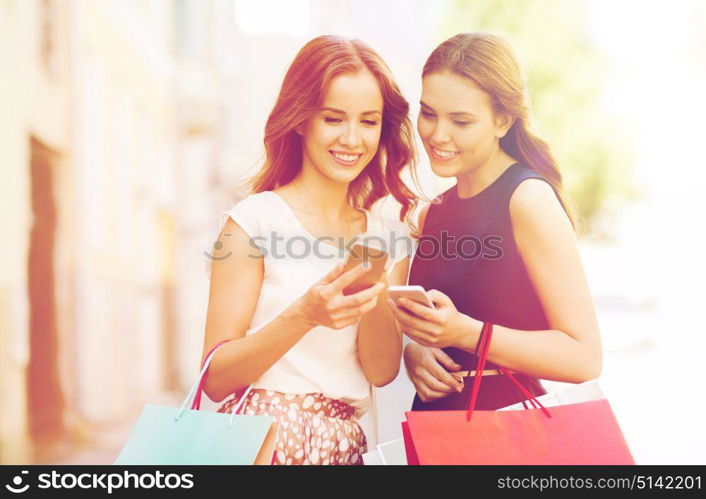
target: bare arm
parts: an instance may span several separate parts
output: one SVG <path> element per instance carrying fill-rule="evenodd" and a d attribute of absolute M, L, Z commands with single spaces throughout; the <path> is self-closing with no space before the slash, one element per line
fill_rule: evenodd
<path fill-rule="evenodd" d="M 598 323 L 592 299 L 586 280 L 574 231 L 551 187 L 544 180 L 528 179 L 518 186 L 509 204 L 514 236 L 520 253 L 547 317 L 550 329 L 541 331 L 520 331 L 503 327 L 495 327 L 489 355 L 490 361 L 544 379 L 574 382 L 580 382 L 596 378 L 600 375 L 602 364 L 602 351 Z"/>
<path fill-rule="evenodd" d="M 213 257 L 203 356 L 218 342 L 228 339 L 236 339 L 221 347 L 212 361 L 204 389 L 209 398 L 219 402 L 231 393 L 247 386 L 257 379 L 291 348 L 312 326 L 292 306 L 254 335 L 244 336 L 250 323 L 258 300 L 264 273 L 263 258 L 252 258 L 258 254 L 249 244 L 250 237 L 229 217 L 219 237 L 224 246 Z M 231 237 L 221 237 L 226 232 Z"/>
<path fill-rule="evenodd" d="M 357 343 L 359 360 L 368 380 L 375 386 L 380 387 L 392 382 L 396 377 L 399 371 L 402 351 L 402 335 L 387 301 L 388 299 L 387 288 L 380 295 L 375 308 L 362 317 L 359 327 Z M 410 258 L 405 258 L 394 266 L 388 281 L 384 272 L 382 279 L 386 284 L 395 285 L 402 285 L 406 283 L 409 266 Z"/>
<path fill-rule="evenodd" d="M 280 314 L 253 334 L 245 335 L 253 316 L 263 281 L 264 265 L 262 258 L 252 258 L 257 254 L 250 245 L 250 238 L 230 217 L 220 234 L 229 233 L 230 237 L 218 237 L 224 245 L 215 256 L 212 267 L 203 356 L 218 342 L 228 339 L 235 340 L 224 344 L 213 358 L 204 390 L 211 400 L 220 401 L 230 394 L 251 384 L 259 378 L 309 331 L 319 325 L 339 329 L 357 322 L 362 315 L 374 307 L 374 298 L 385 288 L 381 282 L 374 287 L 346 297 L 342 295 L 342 290 L 367 270 L 359 266 L 344 273 L 342 263 L 310 288 Z"/>
<path fill-rule="evenodd" d="M 488 357 L 491 362 L 543 379 L 571 382 L 581 382 L 599 377 L 602 364 L 602 352 L 596 315 L 583 271 L 575 235 L 568 219 L 550 186 L 542 180 L 530 179 L 520 184 L 510 200 L 510 211 L 514 234 L 518 249 L 545 312 L 550 326 L 548 330 L 524 331 L 495 325 Z M 423 345 L 438 347 L 454 346 L 470 351 L 475 351 L 482 323 L 477 320 L 458 312 L 451 301 L 441 292 L 432 289 L 428 294 L 439 306 L 433 311 L 403 301 L 403 305 L 416 314 L 409 314 L 398 308 L 395 313 L 402 324 L 404 332 Z"/>

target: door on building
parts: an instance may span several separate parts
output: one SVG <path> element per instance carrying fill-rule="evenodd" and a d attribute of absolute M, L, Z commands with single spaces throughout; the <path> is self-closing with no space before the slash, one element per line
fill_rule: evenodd
<path fill-rule="evenodd" d="M 54 257 L 56 222 L 56 209 L 54 192 L 53 167 L 56 163 L 57 154 L 36 138 L 30 137 L 31 158 L 30 162 L 31 200 L 33 219 L 30 236 L 28 262 L 29 328 L 30 355 L 27 371 L 27 408 L 30 435 L 38 450 L 62 436 L 64 429 L 63 420 L 64 402 L 59 375 L 59 351 L 55 301 L 55 280 Z"/>

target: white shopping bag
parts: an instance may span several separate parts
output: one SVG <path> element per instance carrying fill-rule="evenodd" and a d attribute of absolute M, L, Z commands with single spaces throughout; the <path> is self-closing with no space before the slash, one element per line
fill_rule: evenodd
<path fill-rule="evenodd" d="M 590 401 L 599 400 L 605 398 L 597 380 L 591 380 L 586 382 L 570 386 L 560 391 L 553 393 L 548 393 L 536 398 L 540 403 L 546 407 L 550 407 Z M 499 411 L 507 410 L 524 409 L 522 402 L 498 409 Z M 530 403 L 526 402 L 530 407 Z"/>
<path fill-rule="evenodd" d="M 363 454 L 362 457 L 364 465 L 368 466 L 375 465 L 383 465 L 382 457 L 378 449 L 376 448 L 373 450 Z"/>
<path fill-rule="evenodd" d="M 367 453 L 362 456 L 365 465 L 407 465 L 406 453 L 404 443 L 402 439 L 392 440 L 378 445 L 376 449 Z"/>

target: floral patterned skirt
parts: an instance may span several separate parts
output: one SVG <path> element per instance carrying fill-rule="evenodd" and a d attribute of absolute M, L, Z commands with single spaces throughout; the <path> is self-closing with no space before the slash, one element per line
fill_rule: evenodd
<path fill-rule="evenodd" d="M 362 456 L 367 450 L 366 437 L 355 416 L 355 409 L 347 403 L 326 397 L 319 393 L 301 394 L 289 394 L 252 388 L 239 412 L 248 415 L 267 415 L 273 417 L 280 426 L 273 464 L 282 465 L 363 465 Z M 231 413 L 239 400 L 237 393 L 217 410 L 221 413 Z"/>

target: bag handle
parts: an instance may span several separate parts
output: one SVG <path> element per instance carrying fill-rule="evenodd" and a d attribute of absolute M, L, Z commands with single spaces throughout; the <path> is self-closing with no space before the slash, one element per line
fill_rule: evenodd
<path fill-rule="evenodd" d="M 475 352 L 478 357 L 478 361 L 476 367 L 476 371 L 472 388 L 471 397 L 466 417 L 467 421 L 470 421 L 476 404 L 477 396 L 479 390 L 485 363 L 487 356 L 486 351 L 486 339 L 488 336 L 492 336 L 492 330 L 491 323 L 484 321 L 481 331 L 478 343 Z M 490 334 L 487 333 L 490 329 Z"/>
<path fill-rule="evenodd" d="M 194 398 L 191 407 L 192 410 L 200 410 L 200 406 L 203 390 L 208 374 L 207 370 L 201 378 Z M 205 364 L 209 361 L 210 356 L 221 346 L 227 342 L 232 341 L 229 339 L 218 342 L 218 343 L 211 349 L 204 360 L 201 367 L 203 368 Z"/>
<path fill-rule="evenodd" d="M 529 401 L 533 406 L 535 408 L 541 408 L 546 415 L 550 418 L 552 417 L 549 411 L 540 403 L 538 399 L 534 396 L 512 375 L 510 371 L 505 368 L 501 367 L 499 370 L 511 379 L 522 393 Z"/>
<path fill-rule="evenodd" d="M 182 404 L 175 418 L 175 422 L 178 422 L 184 411 L 189 400 L 193 399 L 191 407 L 192 410 L 199 410 L 201 398 L 207 375 L 208 368 L 217 349 L 227 342 L 232 341 L 232 339 L 227 339 L 216 344 L 209 352 L 202 365 L 199 377 L 192 387 Z M 244 392 L 239 402 L 233 410 L 229 420 L 228 427 L 232 426 L 235 416 L 242 406 L 248 394 L 253 387 L 251 384 Z"/>
<path fill-rule="evenodd" d="M 467 421 L 470 421 L 474 412 L 478 393 L 483 376 L 483 372 L 486 361 L 493 332 L 493 324 L 489 322 L 484 322 L 481 331 L 478 343 L 475 352 L 478 357 L 478 362 L 475 375 L 469 404 L 466 417 Z M 551 418 L 551 414 L 511 373 L 508 369 L 499 366 L 499 371 L 510 379 L 519 389 L 535 408 L 541 408 L 544 413 L 547 417 Z"/>

